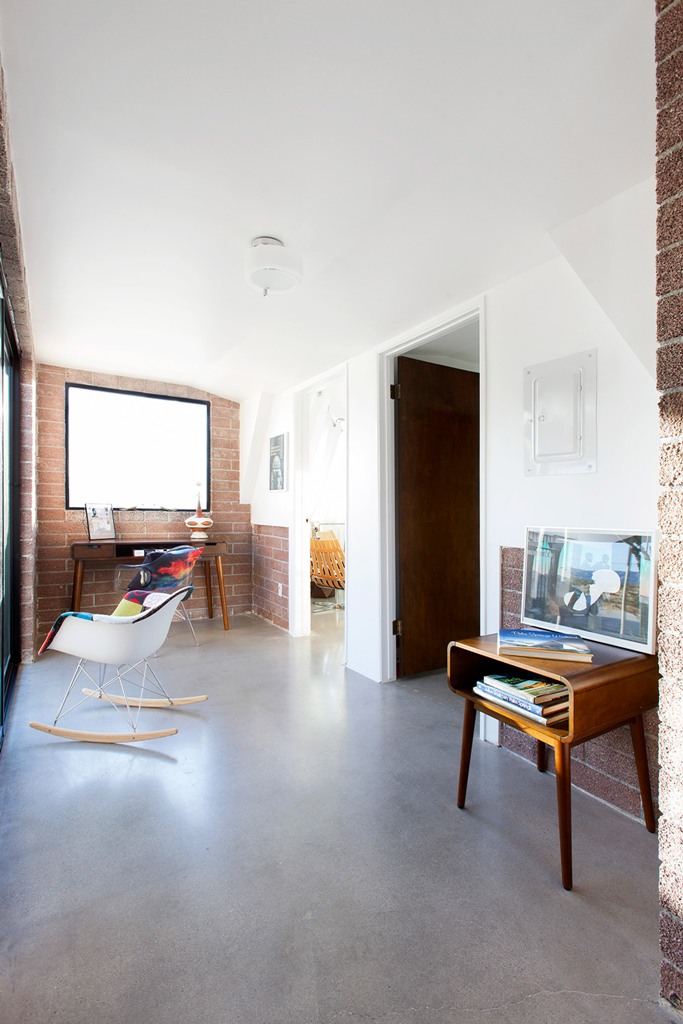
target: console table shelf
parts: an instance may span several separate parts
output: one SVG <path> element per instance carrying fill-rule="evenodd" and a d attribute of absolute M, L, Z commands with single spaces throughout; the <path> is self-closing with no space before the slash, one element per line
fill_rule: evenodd
<path fill-rule="evenodd" d="M 497 654 L 497 634 L 451 642 L 448 648 L 448 687 L 465 701 L 457 806 L 462 809 L 465 804 L 476 712 L 480 711 L 531 736 L 537 743 L 537 767 L 542 772 L 545 767 L 545 745 L 553 748 L 555 760 L 562 884 L 567 889 L 572 889 L 571 808 L 571 769 L 570 752 L 572 747 L 625 725 L 630 727 L 646 829 L 656 831 L 642 714 L 657 705 L 659 672 L 656 657 L 592 642 L 593 663 L 564 660 L 505 656 Z M 567 685 L 569 693 L 569 715 L 566 723 L 559 729 L 546 726 L 473 693 L 473 688 L 486 674 L 501 673 L 507 670 L 524 676 L 559 681 Z"/>

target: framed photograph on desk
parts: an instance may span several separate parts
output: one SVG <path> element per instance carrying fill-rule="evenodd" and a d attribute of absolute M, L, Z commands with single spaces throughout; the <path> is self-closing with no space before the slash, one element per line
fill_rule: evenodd
<path fill-rule="evenodd" d="M 112 540 L 116 539 L 112 505 L 108 504 L 96 504 L 90 503 L 85 506 L 89 541 L 108 540 Z"/>

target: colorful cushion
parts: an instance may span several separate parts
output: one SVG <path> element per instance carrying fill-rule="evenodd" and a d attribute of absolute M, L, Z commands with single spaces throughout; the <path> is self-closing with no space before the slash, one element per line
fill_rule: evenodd
<path fill-rule="evenodd" d="M 112 617 L 124 617 L 137 615 L 143 610 L 144 600 L 148 593 L 144 591 L 134 590 L 126 593 L 112 613 Z"/>
<path fill-rule="evenodd" d="M 142 590 L 134 590 L 126 593 L 119 603 L 116 608 L 111 614 L 112 617 L 128 617 L 138 615 L 143 611 L 156 606 L 165 600 L 166 596 L 163 592 L 150 592 Z M 102 616 L 107 619 L 110 616 Z"/>
<path fill-rule="evenodd" d="M 156 550 L 147 552 L 143 562 L 140 566 L 138 571 L 128 584 L 130 590 L 135 590 L 139 588 L 148 588 L 152 590 L 173 590 L 179 588 L 189 576 L 197 560 L 203 552 L 203 548 L 197 548 L 186 546 L 183 546 L 168 550 Z"/>

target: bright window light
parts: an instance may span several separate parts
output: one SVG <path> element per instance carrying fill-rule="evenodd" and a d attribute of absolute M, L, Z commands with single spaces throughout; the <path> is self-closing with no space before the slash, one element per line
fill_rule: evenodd
<path fill-rule="evenodd" d="M 201 508 L 207 512 L 210 504 L 210 402 L 66 384 L 66 508 L 81 508 L 90 503 L 110 504 L 117 509 L 163 509 L 183 511 L 195 509 L 199 490 Z"/>

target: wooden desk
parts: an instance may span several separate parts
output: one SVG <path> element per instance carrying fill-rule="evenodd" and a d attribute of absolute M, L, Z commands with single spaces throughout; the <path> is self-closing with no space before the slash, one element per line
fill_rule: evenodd
<path fill-rule="evenodd" d="M 123 561 L 135 564 L 142 562 L 144 555 L 134 555 L 136 551 L 166 550 L 182 545 L 205 548 L 201 559 L 204 563 L 204 568 L 208 616 L 213 619 L 213 605 L 211 585 L 211 559 L 214 560 L 219 589 L 224 629 L 229 630 L 229 621 L 227 611 L 222 556 L 227 553 L 227 543 L 210 541 L 194 542 L 184 539 L 159 541 L 147 539 L 141 540 L 83 542 L 73 543 L 71 550 L 71 556 L 74 562 L 74 572 L 72 590 L 72 611 L 80 611 L 84 569 L 86 565 L 94 566 L 101 561 Z"/>
<path fill-rule="evenodd" d="M 653 833 L 656 829 L 642 715 L 644 711 L 656 707 L 658 700 L 658 665 L 656 657 L 597 643 L 589 643 L 594 655 L 592 663 L 497 655 L 497 634 L 450 643 L 448 649 L 448 687 L 465 700 L 457 807 L 464 808 L 476 715 L 478 710 L 535 738 L 537 742 L 537 768 L 545 771 L 545 745 L 554 748 L 562 883 L 565 889 L 572 889 L 571 772 L 570 750 L 574 746 L 627 724 L 631 733 L 646 828 Z M 471 688 L 488 673 L 505 673 L 506 669 L 524 676 L 563 682 L 568 686 L 570 704 L 568 721 L 560 729 L 545 726 L 474 694 Z"/>

